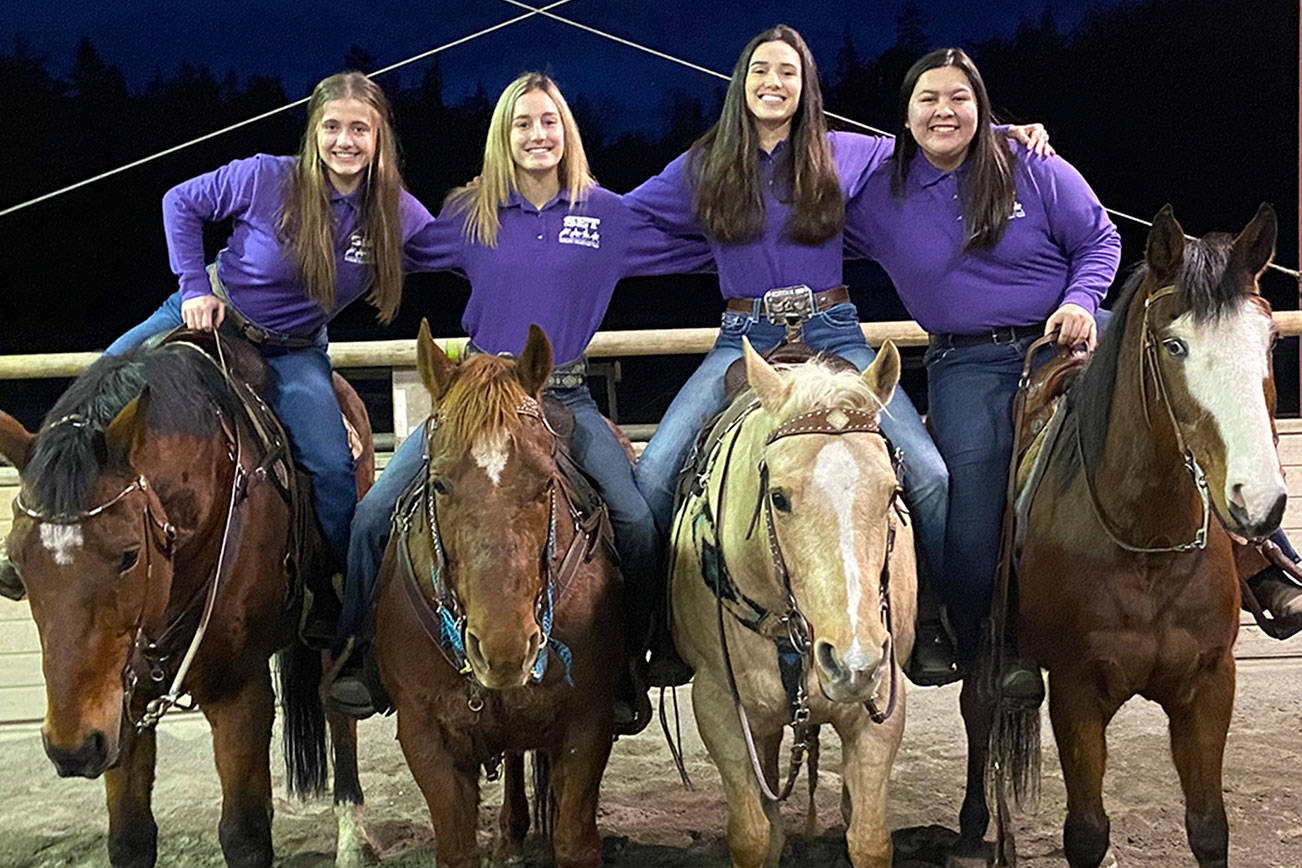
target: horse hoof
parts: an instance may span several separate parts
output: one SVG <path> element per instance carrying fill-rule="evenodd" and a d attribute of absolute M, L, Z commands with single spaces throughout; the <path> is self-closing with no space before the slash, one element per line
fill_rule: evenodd
<path fill-rule="evenodd" d="M 1104 856 L 1100 864 L 1100 868 L 1118 868 L 1119 862 L 1112 848 L 1109 847 Z"/>

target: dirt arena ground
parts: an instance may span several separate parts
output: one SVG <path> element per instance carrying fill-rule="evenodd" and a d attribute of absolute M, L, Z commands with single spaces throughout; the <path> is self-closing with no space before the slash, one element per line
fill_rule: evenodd
<path fill-rule="evenodd" d="M 1302 666 L 1254 662 L 1240 667 L 1239 694 L 1227 750 L 1225 793 L 1231 829 L 1231 863 L 1239 868 L 1300 868 L 1302 857 Z M 723 840 L 724 810 L 717 776 L 695 734 L 684 694 L 680 694 L 690 771 L 696 790 L 682 790 L 657 727 L 617 744 L 605 777 L 600 818 L 608 863 L 651 868 L 712 868 L 729 864 Z M 107 865 L 102 783 L 59 779 L 44 756 L 35 726 L 0 731 L 0 866 Z M 1121 711 L 1110 730 L 1110 768 L 1106 788 L 1115 856 L 1121 866 L 1194 866 L 1184 840 L 1182 796 L 1168 754 L 1164 717 L 1158 707 L 1137 699 Z M 940 865 L 961 798 L 964 753 L 955 687 L 910 691 L 906 740 L 894 770 L 889 815 L 896 832 L 896 866 Z M 159 737 L 159 771 L 154 803 L 159 830 L 160 866 L 221 866 L 216 830 L 220 798 L 205 725 L 193 719 L 166 723 Z M 368 721 L 361 726 L 367 825 L 386 866 L 432 865 L 432 832 L 425 807 L 394 740 L 395 721 L 391 718 Z M 839 746 L 825 735 L 818 803 L 819 837 L 804 841 L 804 785 L 783 812 L 791 839 L 783 866 L 847 865 L 839 813 Z M 273 832 L 279 865 L 304 868 L 331 864 L 336 826 L 328 799 L 304 804 L 286 801 L 278 774 Z M 1044 792 L 1038 810 L 1017 815 L 1020 864 L 1034 867 L 1064 864 L 1059 838 L 1065 797 L 1051 738 L 1046 737 Z M 486 784 L 480 836 L 486 850 L 500 786 Z M 550 865 L 543 843 L 534 840 L 528 865 Z"/>

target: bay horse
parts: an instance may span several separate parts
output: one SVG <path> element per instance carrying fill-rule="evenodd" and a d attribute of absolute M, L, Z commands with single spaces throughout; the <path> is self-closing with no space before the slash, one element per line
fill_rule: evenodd
<path fill-rule="evenodd" d="M 479 868 L 476 836 L 480 767 L 496 772 L 496 760 L 506 753 L 506 789 L 495 856 L 500 859 L 519 858 L 530 821 L 524 793 L 522 751 L 538 751 L 550 766 L 550 790 L 535 777 L 536 813 L 546 815 L 554 798 L 553 852 L 558 867 L 601 865 L 601 845 L 596 823 L 598 790 L 612 744 L 614 686 L 624 659 L 622 606 L 605 507 L 585 517 L 574 508 L 574 494 L 559 465 L 563 448 L 540 410 L 541 395 L 552 366 L 552 348 L 541 329 L 533 325 L 518 361 L 482 353 L 455 365 L 434 342 L 424 322 L 418 337 L 418 368 L 436 407 L 427 427 L 430 462 L 417 490 L 410 492 L 381 564 L 376 619 L 376 644 L 381 676 L 397 711 L 397 735 L 411 771 L 428 804 L 436 838 L 437 864 L 443 868 Z"/>
<path fill-rule="evenodd" d="M 886 788 L 904 726 L 904 692 L 900 666 L 912 649 L 916 580 L 912 524 L 900 502 L 892 451 L 876 423 L 900 378 L 900 355 L 889 341 L 864 373 L 833 370 L 817 360 L 776 369 L 744 344 L 748 390 L 740 393 L 715 424 L 693 472 L 699 481 L 681 505 L 675 521 L 671 594 L 673 637 L 680 654 L 696 669 L 691 694 L 699 732 L 722 778 L 728 809 L 727 841 L 734 866 L 776 866 L 785 843 L 778 802 L 790 792 L 804 752 L 816 752 L 816 726 L 831 722 L 843 744 L 843 810 L 850 861 L 857 868 L 890 866 L 893 848 L 886 824 Z M 786 725 L 792 724 L 796 738 L 785 788 L 778 784 L 779 749 Z M 811 825 L 814 768 L 811 763 Z"/>
<path fill-rule="evenodd" d="M 291 792 L 315 793 L 325 785 L 325 733 L 319 695 L 321 655 L 296 642 L 298 619 L 289 570 L 321 569 L 320 557 L 290 544 L 291 510 L 278 488 L 292 486 L 284 447 L 263 449 L 280 436 L 261 430 L 236 393 L 243 385 L 266 386 L 261 354 L 241 341 L 221 341 L 225 370 L 209 356 L 212 338 L 190 333 L 178 341 L 98 360 L 71 384 L 34 435 L 0 412 L 0 452 L 20 470 L 20 489 L 6 546 L 18 569 L 40 637 L 47 703 L 41 738 L 59 776 L 104 777 L 109 820 L 108 851 L 113 866 L 150 866 L 157 860 L 157 828 L 150 805 L 155 766 L 155 723 L 187 693 L 211 726 L 214 755 L 223 793 L 218 837 L 227 863 L 235 867 L 272 864 L 269 746 L 276 703 L 267 659 L 280 648 L 280 698 L 285 711 L 285 756 Z M 336 755 L 335 798 L 344 815 L 360 806 L 353 725 L 331 719 Z M 369 451 L 358 461 L 360 491 L 374 478 L 366 413 L 349 389 L 351 417 Z"/>
<path fill-rule="evenodd" d="M 1099 866 L 1109 849 L 1109 822 L 1102 800 L 1107 725 L 1120 706 L 1136 694 L 1159 704 L 1167 714 L 1172 755 L 1184 793 L 1187 842 L 1202 868 L 1227 865 L 1228 829 L 1222 794 L 1222 763 L 1235 689 L 1234 645 L 1239 621 L 1239 590 L 1233 540 L 1259 540 L 1279 527 L 1287 494 L 1274 442 L 1273 320 L 1256 282 L 1273 255 L 1277 217 L 1265 204 L 1237 237 L 1214 233 L 1188 242 L 1168 206 L 1158 214 L 1147 240 L 1145 261 L 1129 279 L 1093 360 L 1066 396 L 1060 430 L 1050 445 L 1038 485 L 1020 495 L 1028 503 L 1017 571 L 1020 577 L 1018 628 L 1020 651 L 1049 672 L 1049 710 L 1068 795 L 1063 848 L 1072 868 Z M 970 680 L 964 684 L 964 711 L 969 733 L 969 773 L 962 834 L 969 844 L 979 842 L 988 818 L 979 778 L 989 722 Z M 1021 714 L 1025 739 L 994 740 L 995 759 L 1015 781 L 1027 782 L 1038 762 L 1038 711 Z"/>

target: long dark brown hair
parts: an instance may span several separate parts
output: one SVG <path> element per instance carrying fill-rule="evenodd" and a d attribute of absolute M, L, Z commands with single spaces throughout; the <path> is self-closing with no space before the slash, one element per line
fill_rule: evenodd
<path fill-rule="evenodd" d="M 992 248 L 1002 237 L 1013 209 L 1016 197 L 1013 171 L 1016 161 L 1007 144 L 1006 137 L 992 129 L 992 107 L 982 77 L 970 57 L 960 48 L 942 48 L 923 56 L 907 72 L 900 90 L 897 119 L 898 125 L 894 153 L 894 166 L 891 188 L 896 198 L 902 198 L 909 166 L 919 148 L 908 127 L 908 114 L 911 97 L 919 79 L 928 70 L 949 66 L 957 68 L 966 75 L 974 94 L 978 110 L 974 137 L 969 145 L 964 161 L 965 170 L 960 188 L 968 237 L 964 250 Z"/>
<path fill-rule="evenodd" d="M 788 141 L 775 169 L 775 179 L 781 187 L 780 196 L 794 206 L 784 232 L 789 239 L 804 244 L 818 244 L 843 230 L 845 207 L 829 143 L 816 64 L 804 40 L 795 29 L 781 24 L 757 34 L 742 51 L 734 67 L 718 121 L 692 145 L 689 160 L 694 188 L 694 211 L 705 233 L 726 244 L 750 241 L 762 233 L 765 211 L 757 163 L 760 136 L 747 106 L 745 88 L 751 58 L 758 45 L 778 40 L 791 46 L 801 58 L 802 88 Z"/>
<path fill-rule="evenodd" d="M 372 247 L 372 275 L 367 301 L 377 308 L 377 319 L 389 323 L 398 309 L 402 287 L 401 233 L 399 210 L 399 192 L 403 188 L 388 102 L 381 88 L 360 72 L 350 71 L 332 75 L 316 85 L 308 103 L 308 120 L 287 187 L 280 229 L 293 253 L 293 258 L 308 295 L 328 312 L 335 306 L 336 282 L 336 250 L 335 229 L 326 170 L 318 151 L 316 133 L 327 103 L 339 99 L 353 98 L 368 105 L 376 112 L 375 151 L 367 170 L 359 226 Z"/>

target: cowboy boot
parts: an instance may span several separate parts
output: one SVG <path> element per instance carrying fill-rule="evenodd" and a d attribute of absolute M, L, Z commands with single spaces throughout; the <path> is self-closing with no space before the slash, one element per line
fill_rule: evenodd
<path fill-rule="evenodd" d="M 15 601 L 22 601 L 25 597 L 25 590 L 16 566 L 6 557 L 0 555 L 0 595 Z"/>

